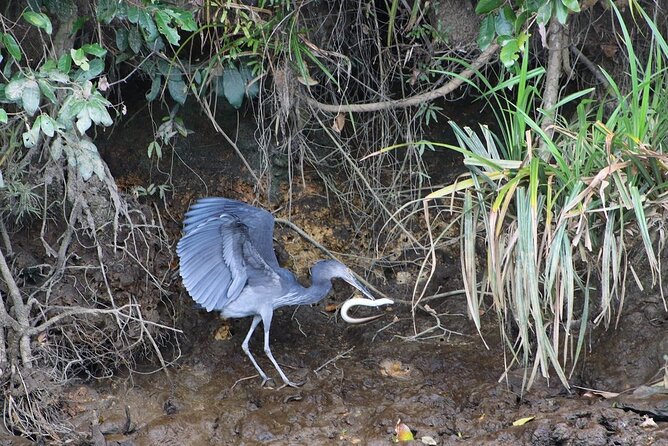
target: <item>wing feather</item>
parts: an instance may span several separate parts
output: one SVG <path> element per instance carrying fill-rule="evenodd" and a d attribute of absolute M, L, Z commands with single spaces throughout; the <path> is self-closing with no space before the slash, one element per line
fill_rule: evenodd
<path fill-rule="evenodd" d="M 206 198 L 195 203 L 186 215 L 184 222 L 184 235 L 177 245 L 177 253 L 180 259 L 180 271 L 185 287 L 194 300 L 209 311 L 222 310 L 239 296 L 249 280 L 261 282 L 265 285 L 271 283 L 280 284 L 280 277 L 275 270 L 279 268 L 273 249 L 272 237 L 274 220 L 270 213 L 237 201 L 220 198 Z"/>

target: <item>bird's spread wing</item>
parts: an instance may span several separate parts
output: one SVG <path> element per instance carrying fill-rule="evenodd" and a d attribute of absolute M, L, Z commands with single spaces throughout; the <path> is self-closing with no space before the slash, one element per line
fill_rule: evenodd
<path fill-rule="evenodd" d="M 184 231 L 186 236 L 202 223 L 212 218 L 216 218 L 224 213 L 237 217 L 249 230 L 250 239 L 255 249 L 268 265 L 275 269 L 279 267 L 273 248 L 274 217 L 266 211 L 236 200 L 217 197 L 201 198 L 191 207 L 184 222 Z"/>
<path fill-rule="evenodd" d="M 199 201 L 187 214 L 185 222 L 184 235 L 177 245 L 177 253 L 180 259 L 180 271 L 185 287 L 196 302 L 209 311 L 216 309 L 222 310 L 225 305 L 237 298 L 250 278 L 267 282 L 278 282 L 279 277 L 260 252 L 257 240 L 262 240 L 268 237 L 252 233 L 251 227 L 241 220 L 244 216 L 221 210 L 221 206 L 212 206 L 207 203 L 198 207 Z M 267 227 L 265 222 L 254 228 Z M 273 217 L 267 213 L 271 219 L 271 225 L 273 229 Z M 273 247 L 269 245 L 274 260 Z M 270 244 L 272 240 L 270 232 L 268 239 Z"/>

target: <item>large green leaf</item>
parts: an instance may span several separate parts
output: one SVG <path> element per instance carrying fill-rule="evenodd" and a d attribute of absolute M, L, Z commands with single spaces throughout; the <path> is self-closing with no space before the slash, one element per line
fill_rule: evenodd
<path fill-rule="evenodd" d="M 487 49 L 492 42 L 495 36 L 495 20 L 493 16 L 489 15 L 483 19 L 480 27 L 477 42 L 481 50 Z"/>
<path fill-rule="evenodd" d="M 504 2 L 501 0 L 480 0 L 476 6 L 475 11 L 478 14 L 486 14 L 494 10 L 500 6 Z"/>
<path fill-rule="evenodd" d="M 155 21 L 157 25 L 159 32 L 166 37 L 170 44 L 177 46 L 179 43 L 180 37 L 176 29 L 170 26 L 171 18 L 166 12 L 162 11 L 157 11 L 155 15 Z"/>
<path fill-rule="evenodd" d="M 502 49 L 500 54 L 500 58 L 503 64 L 507 67 L 512 67 L 517 59 L 519 58 L 519 45 L 517 39 L 510 39 Z"/>
<path fill-rule="evenodd" d="M 571 12 L 576 13 L 580 12 L 580 6 L 578 0 L 561 0 L 561 1 L 565 7 L 571 11 Z"/>
<path fill-rule="evenodd" d="M 68 164 L 72 165 L 78 170 L 84 181 L 88 181 L 94 173 L 100 178 L 104 178 L 105 173 L 104 166 L 96 146 L 90 141 L 86 139 L 77 139 L 71 138 L 63 146 L 68 159 Z"/>
<path fill-rule="evenodd" d="M 46 33 L 50 35 L 52 32 L 52 24 L 49 18 L 46 14 L 33 11 L 25 11 L 23 14 L 23 18 L 29 23 L 34 26 L 41 29 L 45 30 Z"/>
<path fill-rule="evenodd" d="M 77 128 L 82 135 L 86 133 L 87 130 L 91 127 L 92 123 L 92 119 L 90 118 L 88 104 L 86 104 L 77 115 L 76 123 L 75 124 Z"/>
<path fill-rule="evenodd" d="M 186 100 L 187 94 L 187 87 L 185 83 L 182 79 L 178 78 L 173 78 L 168 81 L 167 86 L 171 97 L 180 104 L 184 104 Z"/>
<path fill-rule="evenodd" d="M 513 34 L 515 18 L 514 14 L 509 7 L 505 7 L 498 11 L 495 17 L 495 25 L 496 33 L 501 36 L 506 35 L 511 35 Z"/>
<path fill-rule="evenodd" d="M 128 36 L 128 30 L 125 28 L 119 28 L 116 30 L 115 39 L 117 48 L 122 52 L 126 51 L 129 47 Z"/>
<path fill-rule="evenodd" d="M 162 76 L 155 74 L 153 77 L 151 86 L 150 90 L 146 94 L 146 99 L 149 101 L 153 101 L 157 98 L 161 88 L 162 82 Z"/>
<path fill-rule="evenodd" d="M 40 89 L 38 84 L 35 80 L 29 79 L 31 80 L 27 80 L 25 84 L 21 94 L 21 98 L 24 110 L 31 116 L 38 110 L 40 102 L 41 96 Z"/>
<path fill-rule="evenodd" d="M 38 143 L 39 139 L 39 127 L 33 126 L 31 129 L 23 133 L 22 136 L 23 143 L 26 148 L 32 148 Z"/>
<path fill-rule="evenodd" d="M 177 10 L 167 9 L 166 12 L 173 18 L 176 23 L 182 30 L 190 32 L 195 32 L 199 29 L 193 15 L 190 11 L 182 10 Z"/>
<path fill-rule="evenodd" d="M 46 81 L 42 79 L 38 79 L 38 84 L 41 92 L 52 104 L 56 104 L 57 100 L 55 94 L 55 90 L 51 84 Z"/>
<path fill-rule="evenodd" d="M 152 42 L 157 39 L 159 35 L 157 26 L 155 22 L 149 13 L 143 10 L 139 16 L 139 23 L 144 32 L 146 42 Z"/>
<path fill-rule="evenodd" d="M 11 81 L 6 85 L 5 90 L 5 96 L 8 100 L 16 102 L 16 101 L 20 100 L 23 90 L 27 81 L 24 77 L 20 79 L 16 79 Z"/>
<path fill-rule="evenodd" d="M 555 0 L 554 4 L 556 17 L 560 24 L 565 25 L 568 17 L 569 9 L 559 0 Z"/>
<path fill-rule="evenodd" d="M 55 136 L 56 123 L 49 115 L 43 114 L 37 118 L 36 123 L 39 121 L 39 125 L 41 130 L 46 136 L 51 137 Z"/>
<path fill-rule="evenodd" d="M 143 44 L 143 39 L 137 27 L 131 27 L 128 33 L 128 42 L 131 49 L 135 54 L 139 53 Z"/>
<path fill-rule="evenodd" d="M 22 60 L 22 55 L 20 47 L 12 35 L 5 32 L 2 36 L 2 42 L 9 53 L 15 60 L 20 61 Z"/>
<path fill-rule="evenodd" d="M 96 124 L 105 126 L 109 126 L 113 124 L 113 121 L 107 109 L 98 101 L 90 101 L 87 107 L 90 119 Z"/>
<path fill-rule="evenodd" d="M 104 70 L 105 67 L 103 59 L 95 58 L 89 62 L 88 66 L 88 70 L 82 70 L 84 69 L 77 70 L 76 74 L 72 77 L 78 82 L 89 81 L 100 75 Z"/>
<path fill-rule="evenodd" d="M 69 73 L 71 69 L 72 61 L 71 55 L 67 53 L 63 53 L 59 59 L 57 65 L 59 70 L 63 73 Z"/>
<path fill-rule="evenodd" d="M 222 79 L 222 83 L 224 96 L 233 107 L 237 109 L 241 107 L 245 93 L 245 89 L 246 83 L 244 78 L 236 67 L 229 67 L 223 72 Z"/>
<path fill-rule="evenodd" d="M 100 58 L 105 56 L 107 52 L 107 50 L 97 43 L 92 43 L 94 44 L 86 44 L 82 46 L 83 51 L 86 53 Z"/>

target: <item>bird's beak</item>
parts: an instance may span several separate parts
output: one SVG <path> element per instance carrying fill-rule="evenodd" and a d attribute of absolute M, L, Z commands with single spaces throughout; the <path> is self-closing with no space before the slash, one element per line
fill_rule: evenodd
<path fill-rule="evenodd" d="M 368 289 L 355 278 L 353 274 L 350 274 L 350 276 L 344 279 L 348 283 L 356 288 L 360 291 L 371 300 L 375 300 L 375 298 Z"/>

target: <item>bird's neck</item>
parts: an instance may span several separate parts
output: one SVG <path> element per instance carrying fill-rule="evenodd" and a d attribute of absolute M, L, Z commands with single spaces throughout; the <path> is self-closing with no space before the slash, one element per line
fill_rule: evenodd
<path fill-rule="evenodd" d="M 289 293 L 288 301 L 284 302 L 281 302 L 279 306 L 288 305 L 305 305 L 314 304 L 325 298 L 332 288 L 331 277 L 316 270 L 312 272 L 311 282 L 311 287 L 303 287 L 299 285 Z"/>
<path fill-rule="evenodd" d="M 312 282 L 311 286 L 305 289 L 305 299 L 308 300 L 305 304 L 314 304 L 325 298 L 332 288 L 331 277 L 322 277 L 319 275 L 314 274 L 312 277 Z"/>

